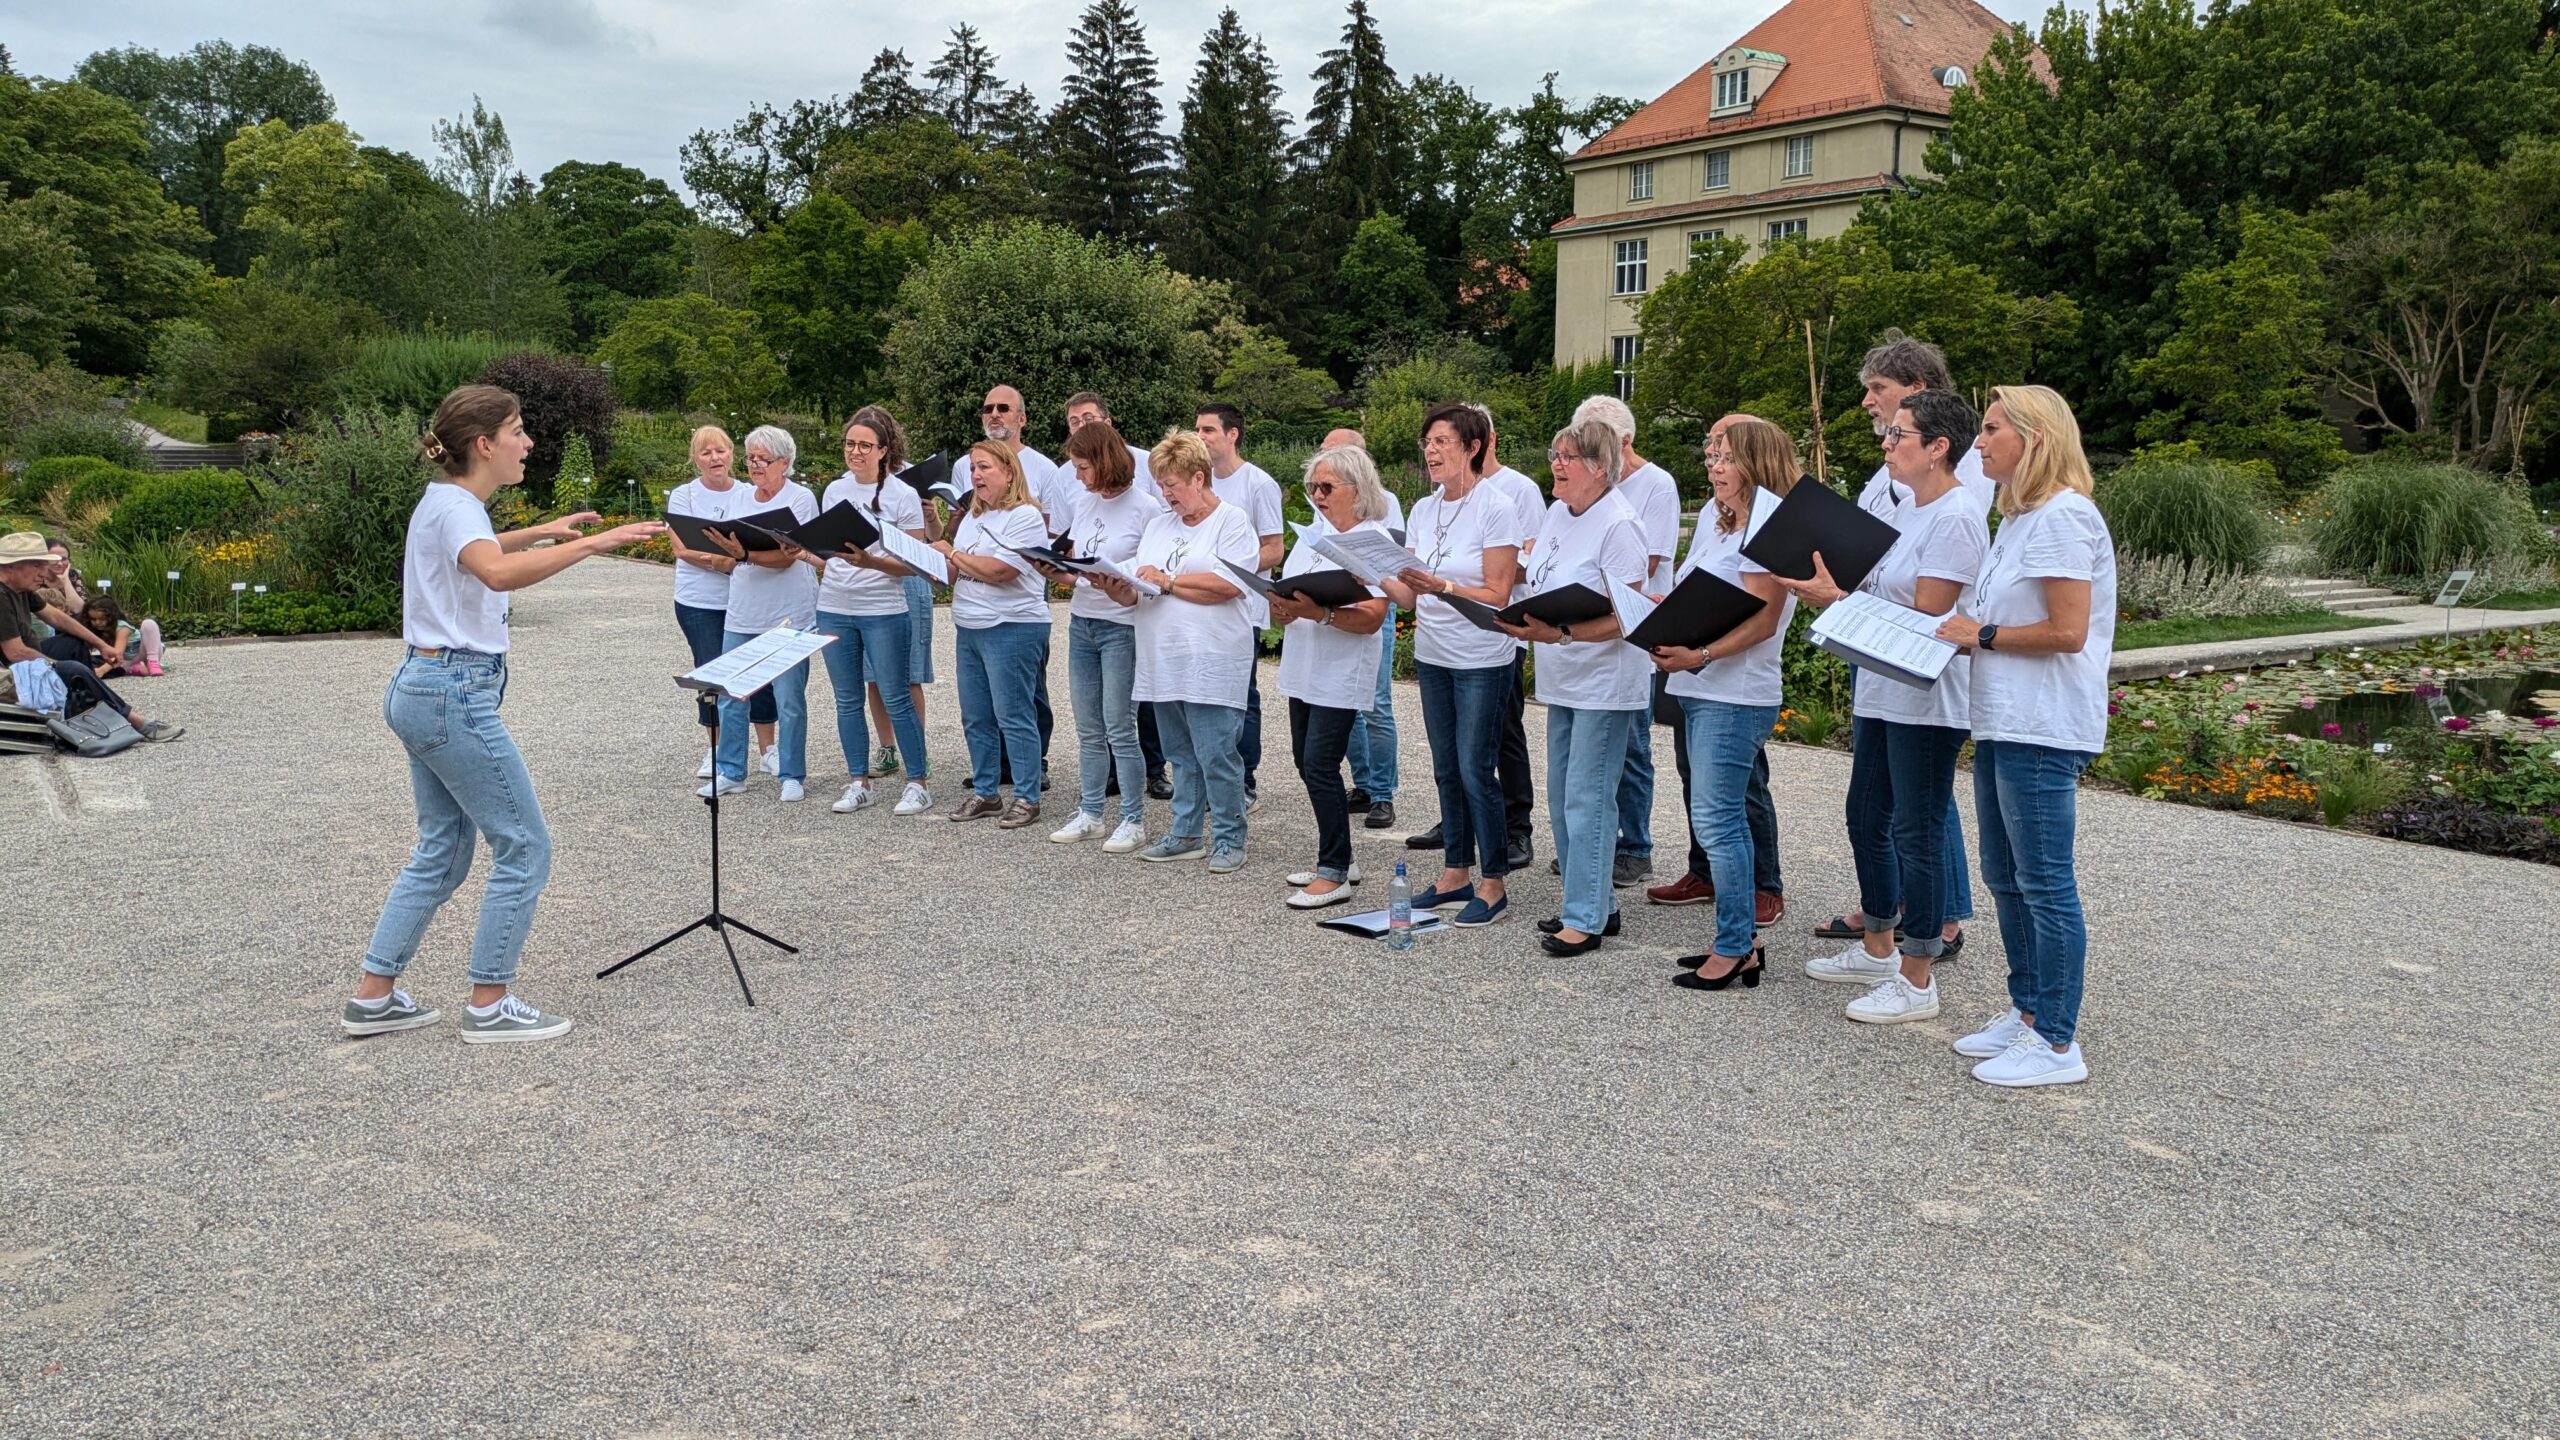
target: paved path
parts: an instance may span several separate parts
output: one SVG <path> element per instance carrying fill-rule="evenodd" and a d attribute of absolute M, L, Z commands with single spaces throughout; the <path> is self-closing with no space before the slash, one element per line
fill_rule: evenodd
<path fill-rule="evenodd" d="M 1793 907 L 1760 990 L 1700 997 L 1663 983 L 1706 926 L 1700 911 L 1631 911 L 1628 940 L 1573 964 L 1540 957 L 1531 923 L 1555 904 L 1542 859 L 1508 922 L 1394 956 L 1319 932 L 1278 905 L 1313 828 L 1275 759 L 1247 870 L 1225 880 L 991 829 L 775 805 L 769 781 L 729 808 L 734 909 L 806 947 L 796 960 L 749 951 L 763 1007 L 746 1011 L 704 939 L 601 984 L 586 973 L 695 913 L 703 896 L 695 732 L 667 677 L 681 653 L 659 571 L 591 564 L 523 597 L 509 711 L 562 844 L 524 986 L 581 1023 L 561 1044 L 492 1051 L 435 1030 L 350 1043 L 332 1019 L 411 825 L 400 757 L 377 714 L 391 642 L 189 648 L 147 693 L 190 737 L 88 765 L 0 757 L 0 827 L 15 858 L 0 983 L 11 1030 L 0 1116 L 0 1429 L 14 1435 L 345 1434 L 2518 1436 L 2560 1426 L 2553 1186 L 2554 968 L 2539 937 L 2558 894 L 2549 870 L 2091 793 L 2081 813 L 2093 942 L 2085 1034 L 2097 1079 L 2064 1092 L 1998 1093 L 1970 1082 L 1945 1041 L 2001 1002 L 1992 923 L 1947 975 L 1940 1022 L 1879 1032 L 1838 1018 L 1847 992 L 1804 979 L 1808 921 L 1853 902 L 1838 818 L 1845 758 L 1786 746 L 1773 753 Z M 469 908 L 436 927 L 412 982 L 448 1008 L 459 1001 Z M 936 754 L 958 764 L 947 647 L 929 711 Z M 1408 782 L 1427 768 L 1411 690 L 1403 694 Z M 1401 851 L 1362 832 L 1372 871 Z M 1667 783 L 1655 823 L 1679 836 Z"/>
<path fill-rule="evenodd" d="M 2397 648 L 2449 634 L 2458 636 L 2560 623 L 2560 609 L 2509 611 L 2463 608 L 2448 618 L 2445 609 L 2419 604 L 2356 612 L 2355 618 L 2390 622 L 2375 627 L 2117 651 L 2111 663 L 2111 678 L 2121 681 L 2154 678 L 2210 664 L 2223 669 L 2265 666 L 2309 658 L 2314 652 L 2360 646 L 2371 649 Z"/>

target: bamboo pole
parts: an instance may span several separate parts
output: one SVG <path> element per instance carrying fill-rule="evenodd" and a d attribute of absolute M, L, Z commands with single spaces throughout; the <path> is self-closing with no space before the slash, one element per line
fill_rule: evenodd
<path fill-rule="evenodd" d="M 1812 321 L 1808 317 L 1803 323 L 1807 351 L 1808 381 L 1812 418 L 1812 432 L 1809 447 L 1812 472 L 1816 480 L 1827 485 L 1827 462 L 1820 379 L 1816 361 L 1816 352 Z"/>

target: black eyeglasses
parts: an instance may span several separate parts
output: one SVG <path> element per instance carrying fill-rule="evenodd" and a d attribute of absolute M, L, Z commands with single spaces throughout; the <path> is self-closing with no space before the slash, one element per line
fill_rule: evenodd
<path fill-rule="evenodd" d="M 982 404 L 979 410 L 980 415 L 1010 413 L 1014 407 L 1007 403 Z"/>
<path fill-rule="evenodd" d="M 1903 440 L 1917 437 L 1919 432 L 1905 429 L 1897 425 L 1888 424 L 1880 433 L 1880 439 L 1884 445 L 1889 446 L 1899 443 Z"/>

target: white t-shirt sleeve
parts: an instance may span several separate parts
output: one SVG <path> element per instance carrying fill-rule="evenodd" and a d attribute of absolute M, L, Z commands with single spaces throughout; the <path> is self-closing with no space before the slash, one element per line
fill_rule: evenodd
<path fill-rule="evenodd" d="M 1968 586 L 1977 578 L 1988 546 L 1988 533 L 1980 517 L 1965 509 L 1931 507 L 1936 512 L 1926 532 L 1915 538 L 1921 558 L 1915 572 L 1919 578 L 1945 580 Z"/>
<path fill-rule="evenodd" d="M 1257 538 L 1284 534 L 1286 529 L 1280 490 L 1277 482 L 1265 475 L 1252 487 L 1250 502 L 1250 520 Z"/>
<path fill-rule="evenodd" d="M 2087 581 L 2098 575 L 2107 541 L 2094 506 L 2057 507 L 2037 526 L 2020 553 L 2020 573 L 2032 577 Z"/>

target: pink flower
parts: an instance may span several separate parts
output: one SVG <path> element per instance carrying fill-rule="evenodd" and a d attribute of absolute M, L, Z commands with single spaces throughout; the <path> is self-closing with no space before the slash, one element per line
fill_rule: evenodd
<path fill-rule="evenodd" d="M 2231 693 L 2237 689 L 2236 684 L 2229 682 L 2224 682 L 2220 687 L 2222 693 Z"/>
<path fill-rule="evenodd" d="M 2547 729 L 2560 725 L 2560 717 L 2547 715 L 2533 717 L 2533 722 L 2537 727 Z"/>
<path fill-rule="evenodd" d="M 2342 726 L 2337 722 L 2325 722 L 2320 728 L 2320 734 L 2322 738 L 2327 739 L 2337 738 L 2343 734 Z"/>
<path fill-rule="evenodd" d="M 2313 697 L 2305 696 L 2298 701 L 2299 708 L 2308 710 L 2317 708 L 2317 702 Z"/>
<path fill-rule="evenodd" d="M 2432 698 L 2443 694 L 2441 688 L 2429 683 L 2419 683 L 2413 687 L 2413 693 L 2422 698 Z"/>
<path fill-rule="evenodd" d="M 2473 727 L 2469 719 L 2458 715 L 2447 718 L 2443 723 L 2445 729 L 2459 733 Z"/>
<path fill-rule="evenodd" d="M 2150 719 L 2145 719 L 2139 722 L 2141 730 L 2150 731 L 2156 730 L 2157 726 L 2157 721 Z"/>
<path fill-rule="evenodd" d="M 2244 710 L 2251 712 L 2255 712 L 2261 708 L 2261 702 L 2254 701 L 2244 702 Z"/>
<path fill-rule="evenodd" d="M 2107 707 L 2107 712 L 2111 717 L 2120 713 L 2120 706 L 2111 702 Z"/>

